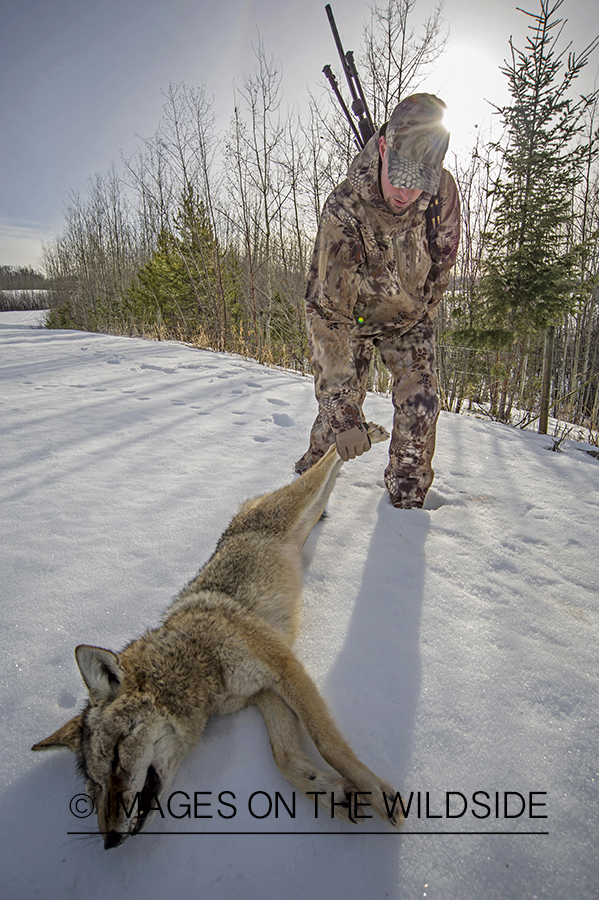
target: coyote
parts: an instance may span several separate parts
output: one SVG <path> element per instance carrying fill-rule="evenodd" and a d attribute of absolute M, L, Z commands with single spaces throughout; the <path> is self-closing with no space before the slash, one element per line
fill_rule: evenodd
<path fill-rule="evenodd" d="M 167 611 L 161 625 L 128 644 L 120 654 L 84 644 L 77 647 L 74 655 L 90 696 L 85 709 L 50 736 L 32 746 L 35 751 L 64 745 L 76 753 L 88 794 L 95 807 L 106 850 L 117 846 L 142 829 L 168 791 L 181 761 L 199 739 L 211 715 L 234 712 L 253 702 L 264 716 L 276 765 L 293 786 L 305 793 L 323 792 L 318 798 L 325 810 L 352 822 L 351 795 L 361 791 L 359 803 L 369 802 L 377 813 L 397 828 L 403 820 L 395 791 L 359 761 L 338 730 L 318 690 L 290 648 L 298 626 L 301 591 L 301 549 L 315 523 L 320 519 L 342 462 L 334 445 L 313 467 L 295 481 L 269 494 L 245 501 L 218 542 L 213 556 L 182 590 Z M 322 756 L 335 772 L 318 771 L 302 752 L 300 722 Z M 372 443 L 390 436 L 379 426 L 368 426 Z"/>

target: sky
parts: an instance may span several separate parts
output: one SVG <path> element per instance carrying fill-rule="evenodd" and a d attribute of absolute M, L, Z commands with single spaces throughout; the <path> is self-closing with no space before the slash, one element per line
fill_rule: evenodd
<path fill-rule="evenodd" d="M 160 120 L 165 91 L 171 83 L 204 84 L 214 101 L 220 127 L 226 128 L 233 109 L 233 89 L 256 64 L 252 49 L 260 38 L 282 71 L 283 106 L 306 103 L 307 94 L 326 90 L 322 67 L 328 63 L 338 70 L 338 59 L 322 0 L 228 0 L 219 4 L 206 0 L 30 0 L 2 0 L 0 22 L 0 265 L 38 265 L 42 240 L 49 241 L 61 227 L 63 206 L 70 191 L 85 194 L 87 179 L 132 155 L 142 138 L 153 134 Z M 454 151 L 471 145 L 475 125 L 483 127 L 490 121 L 489 100 L 500 104 L 507 98 L 505 77 L 499 71 L 512 34 L 518 47 L 524 45 L 527 19 L 510 0 L 445 0 L 443 17 L 450 34 L 445 54 L 421 88 L 439 94 L 447 104 Z M 563 36 L 579 51 L 599 32 L 599 8 L 594 0 L 566 0 L 559 14 L 569 20 Z M 339 0 L 331 4 L 345 49 L 359 53 L 370 6 L 363 0 Z M 433 6 L 427 0 L 417 0 L 412 20 L 417 31 Z M 587 81 L 592 84 L 597 66 L 597 56 L 588 68 Z M 532 2 L 526 8 L 535 12 L 538 7 Z"/>
<path fill-rule="evenodd" d="M 316 683 L 341 730 L 361 760 L 400 792 L 411 810 L 400 833 L 376 818 L 355 827 L 315 814 L 312 802 L 296 791 L 295 816 L 266 814 L 277 792 L 292 810 L 293 788 L 276 769 L 263 720 L 255 707 L 213 720 L 174 778 L 172 810 L 197 791 L 202 818 L 156 817 L 146 832 L 105 853 L 94 817 L 77 818 L 69 804 L 85 789 L 69 750 L 30 753 L 30 748 L 79 712 L 87 695 L 72 652 L 82 642 L 118 651 L 159 620 L 170 602 L 207 559 L 242 501 L 291 482 L 293 462 L 304 452 L 316 407 L 313 379 L 231 355 L 197 350 L 180 344 L 30 327 L 39 313 L 0 313 L 0 582 L 0 834 L 0 891 L 6 900 L 101 900 L 124 897 L 128 900 L 332 900 L 596 900 L 599 877 L 598 657 L 599 584 L 599 461 L 575 431 L 552 453 L 553 438 L 483 419 L 442 412 L 439 422 L 434 481 L 422 511 L 393 509 L 382 481 L 389 448 L 384 442 L 342 468 L 328 504 L 328 516 L 316 525 L 303 550 L 304 604 L 295 652 Z M 391 398 L 368 394 L 365 415 L 391 430 Z M 218 802 L 224 791 L 236 812 Z M 325 765 L 305 743 L 316 767 Z"/>

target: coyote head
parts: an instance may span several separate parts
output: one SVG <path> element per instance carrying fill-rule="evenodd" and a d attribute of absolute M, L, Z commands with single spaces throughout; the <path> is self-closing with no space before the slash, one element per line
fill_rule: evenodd
<path fill-rule="evenodd" d="M 89 693 L 89 701 L 83 712 L 47 738 L 35 744 L 32 750 L 41 750 L 65 745 L 76 753 L 80 770 L 86 780 L 86 792 L 94 804 L 106 850 L 118 846 L 129 836 L 140 831 L 149 820 L 166 792 L 181 761 L 189 746 L 167 714 L 159 709 L 153 696 L 143 691 L 143 685 L 127 684 L 127 675 L 114 652 L 81 644 L 75 651 L 78 666 Z"/>

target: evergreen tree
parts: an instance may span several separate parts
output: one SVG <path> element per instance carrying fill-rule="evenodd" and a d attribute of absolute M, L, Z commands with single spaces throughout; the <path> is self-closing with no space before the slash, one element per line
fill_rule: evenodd
<path fill-rule="evenodd" d="M 580 163 L 585 149 L 576 141 L 582 127 L 584 111 L 593 98 L 581 96 L 572 100 L 571 86 L 597 45 L 597 39 L 578 55 L 557 47 L 565 21 L 554 16 L 565 0 L 540 0 L 540 10 L 537 14 L 524 12 L 531 20 L 525 51 L 517 50 L 510 39 L 511 57 L 502 70 L 509 80 L 511 105 L 497 109 L 504 125 L 504 139 L 492 147 L 501 154 L 501 172 L 494 184 L 494 218 L 488 238 L 483 273 L 474 302 L 469 310 L 470 322 L 461 322 L 455 340 L 474 346 L 505 347 L 560 320 L 577 305 L 576 268 L 581 247 L 568 244 L 566 224 L 572 219 L 572 195 L 581 174 Z"/>
<path fill-rule="evenodd" d="M 124 311 L 140 324 L 161 321 L 171 329 L 178 328 L 181 333 L 190 336 L 200 329 L 220 348 L 224 346 L 227 326 L 230 320 L 236 322 L 240 315 L 239 264 L 233 254 L 222 252 L 210 226 L 204 204 L 196 198 L 192 188 L 187 188 L 172 230 L 163 229 L 158 238 L 156 250 L 149 262 L 140 270 L 135 281 L 128 290 Z"/>
<path fill-rule="evenodd" d="M 135 280 L 127 291 L 123 309 L 137 323 L 141 325 L 155 321 L 157 317 L 163 321 L 180 323 L 185 319 L 197 321 L 197 313 L 188 276 L 177 249 L 177 240 L 166 228 L 158 236 L 156 249 L 151 259 L 139 271 Z"/>

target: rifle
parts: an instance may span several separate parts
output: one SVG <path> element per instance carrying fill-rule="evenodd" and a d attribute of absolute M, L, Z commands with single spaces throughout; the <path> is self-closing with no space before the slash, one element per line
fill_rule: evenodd
<path fill-rule="evenodd" d="M 352 110 L 358 121 L 358 129 L 343 98 L 339 89 L 338 83 L 329 65 L 324 66 L 323 71 L 331 86 L 353 131 L 355 142 L 360 150 L 375 133 L 375 128 L 366 102 L 353 57 L 353 51 L 344 51 L 330 4 L 326 4 L 325 8 L 352 98 Z"/>
<path fill-rule="evenodd" d="M 352 97 L 352 111 L 358 119 L 359 131 L 342 96 L 336 79 L 329 65 L 325 66 L 322 70 L 329 82 L 354 134 L 354 139 L 359 150 L 363 148 L 376 131 L 359 79 L 353 56 L 353 51 L 344 51 L 330 4 L 326 4 L 325 8 L 344 71 Z M 427 230 L 427 237 L 430 247 L 436 236 L 441 220 L 439 195 L 435 194 L 431 199 L 425 213 Z"/>

